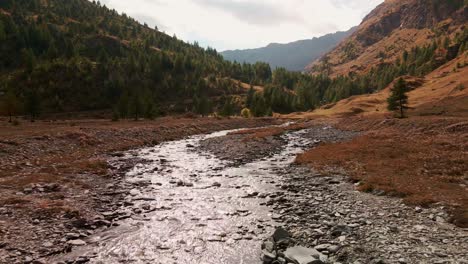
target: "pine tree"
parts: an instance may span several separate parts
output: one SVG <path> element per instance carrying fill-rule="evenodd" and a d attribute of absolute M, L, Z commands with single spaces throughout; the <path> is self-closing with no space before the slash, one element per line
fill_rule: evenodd
<path fill-rule="evenodd" d="M 2 21 L 0 19 L 0 41 L 2 41 L 6 39 L 6 34 L 4 25 Z"/>
<path fill-rule="evenodd" d="M 252 85 L 250 85 L 250 88 L 248 92 L 246 100 L 246 104 L 247 108 L 251 108 L 252 106 L 255 93 L 255 91 Z"/>
<path fill-rule="evenodd" d="M 142 99 L 138 91 L 132 96 L 132 98 L 130 102 L 130 109 L 134 117 L 134 121 L 138 121 L 141 116 L 144 109 Z"/>
<path fill-rule="evenodd" d="M 40 113 L 41 104 L 40 99 L 40 97 L 38 93 L 35 89 L 33 89 L 27 94 L 26 98 L 25 107 L 26 112 L 30 115 L 30 119 L 33 123 Z"/>
<path fill-rule="evenodd" d="M 252 110 L 252 114 L 256 117 L 266 116 L 267 108 L 264 96 L 262 94 L 258 93 L 257 92 L 254 96 Z"/>
<path fill-rule="evenodd" d="M 12 117 L 18 113 L 19 107 L 20 104 L 18 99 L 12 89 L 8 89 L 2 100 L 0 102 L 1 109 L 3 113 L 8 115 L 9 117 L 9 121 L 7 122 L 11 123 L 12 121 Z"/>
<path fill-rule="evenodd" d="M 153 100 L 149 100 L 146 105 L 145 116 L 145 118 L 152 120 L 154 120 L 157 116 L 157 107 Z"/>
<path fill-rule="evenodd" d="M 28 72 L 32 72 L 36 64 L 36 58 L 32 49 L 23 49 L 22 52 L 23 65 L 25 66 Z"/>
<path fill-rule="evenodd" d="M 391 91 L 391 93 L 388 99 L 387 98 L 388 106 L 388 110 L 393 111 L 398 111 L 399 113 L 399 117 L 402 118 L 404 117 L 404 110 L 408 108 L 408 95 L 407 97 L 408 88 L 407 84 L 403 78 L 399 78 Z"/>
<path fill-rule="evenodd" d="M 231 97 L 227 97 L 224 102 L 224 104 L 220 112 L 221 116 L 225 116 L 226 117 L 230 116 L 234 114 L 234 106 L 233 101 Z"/>
<path fill-rule="evenodd" d="M 208 115 L 211 111 L 211 109 L 209 101 L 207 97 L 206 96 L 202 96 L 200 100 L 199 99 L 198 113 L 204 116 Z"/>

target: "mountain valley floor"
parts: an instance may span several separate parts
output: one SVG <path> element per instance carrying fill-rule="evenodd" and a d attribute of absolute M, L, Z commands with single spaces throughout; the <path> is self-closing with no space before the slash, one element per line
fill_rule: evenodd
<path fill-rule="evenodd" d="M 283 126 L 240 131 L 205 144 L 202 148 L 226 159 L 232 158 L 237 162 L 247 162 L 276 151 L 285 143 L 278 137 L 290 131 L 319 128 L 336 128 L 351 136 L 317 140 L 317 145 L 296 158 L 296 164 L 284 169 L 281 199 L 272 199 L 270 206 L 281 215 L 279 219 L 298 242 L 314 247 L 343 263 L 358 261 L 381 263 L 414 263 L 415 258 L 424 258 L 429 263 L 464 263 L 466 255 L 468 216 L 467 168 L 468 120 L 462 117 L 413 117 L 401 120 L 380 115 L 376 116 L 305 120 L 297 119 L 297 123 Z M 284 123 L 291 120 L 278 118 L 253 119 L 177 118 L 173 117 L 141 122 L 123 121 L 83 120 L 27 123 L 12 126 L 3 121 L 0 127 L 0 191 L 0 263 L 23 263 L 70 251 L 89 235 L 119 224 L 119 215 L 95 216 L 101 212 L 108 212 L 124 204 L 123 198 L 135 187 L 122 187 L 125 171 L 115 171 L 107 162 L 110 158 L 119 156 L 126 151 L 199 134 L 228 129 L 262 127 Z M 123 168 L 129 170 L 142 160 L 135 157 Z"/>

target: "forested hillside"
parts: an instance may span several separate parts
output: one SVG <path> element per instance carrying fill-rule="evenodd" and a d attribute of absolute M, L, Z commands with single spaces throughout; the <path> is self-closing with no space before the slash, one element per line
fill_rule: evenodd
<path fill-rule="evenodd" d="M 224 80 L 223 76 L 240 79 L 242 71 L 241 66 L 226 62 L 213 48 L 203 49 L 195 43 L 192 45 L 141 24 L 124 14 L 120 14 L 98 3 L 80 0 L 5 0 L 0 2 L 0 66 L 1 94 L 8 105 L 4 111 L 24 114 L 37 115 L 41 113 L 112 109 L 123 117 L 131 115 L 145 115 L 149 117 L 156 115 L 160 104 L 171 102 L 176 111 L 197 111 L 203 114 L 209 112 L 214 105 L 208 105 L 208 97 L 236 94 L 241 89 L 232 82 Z M 264 64 L 258 64 L 243 68 L 247 72 L 249 82 L 258 83 L 266 82 L 271 74 L 270 68 Z M 182 103 L 187 98 L 195 105 L 189 109 Z"/>
<path fill-rule="evenodd" d="M 96 2 L 84 0 L 2 0 L 0 4 L 0 88 L 1 114 L 6 115 L 26 115 L 34 118 L 42 114 L 102 110 L 112 112 L 115 118 L 152 118 L 160 114 L 176 112 L 193 112 L 204 115 L 216 112 L 221 115 L 237 115 L 246 107 L 255 117 L 297 111 L 305 111 L 355 95 L 372 93 L 385 87 L 398 76 L 409 75 L 422 76 L 467 51 L 468 28 L 462 26 L 466 21 L 467 5 L 461 0 L 445 1 L 431 0 L 441 8 L 440 18 L 436 15 L 426 20 L 434 23 L 404 24 L 408 27 L 419 27 L 416 32 L 432 30 L 434 35 L 433 40 L 417 46 L 406 45 L 379 53 L 378 63 L 370 63 L 373 67 L 366 70 L 337 73 L 333 54 L 343 50 L 347 63 L 357 63 L 363 48 L 353 45 L 353 39 L 374 39 L 373 43 L 403 29 L 390 27 L 393 31 L 385 32 L 388 18 L 376 14 L 388 14 L 381 10 L 388 6 L 395 11 L 401 5 L 405 7 L 402 17 L 409 21 L 418 15 L 419 10 L 425 7 L 425 1 L 410 0 L 414 5 L 407 6 L 406 1 L 387 1 L 370 14 L 352 36 L 314 66 L 314 74 L 306 75 L 281 68 L 273 70 L 267 63 L 243 64 L 225 61 L 215 49 L 199 47 L 197 43 L 189 44 L 140 23 L 129 17 Z M 447 27 L 436 26 L 447 19 L 447 12 L 450 20 Z M 464 62 L 456 66 L 460 68 L 466 67 Z M 252 86 L 262 86 L 258 90 Z"/>

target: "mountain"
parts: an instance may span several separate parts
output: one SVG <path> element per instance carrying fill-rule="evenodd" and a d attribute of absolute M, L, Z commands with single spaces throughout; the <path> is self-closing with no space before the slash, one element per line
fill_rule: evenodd
<path fill-rule="evenodd" d="M 335 48 L 308 66 L 307 71 L 313 74 L 326 73 L 333 76 L 346 75 L 350 73 L 357 74 L 367 73 L 373 68 L 392 63 L 402 56 L 405 51 L 410 53 L 413 48 L 429 45 L 434 43 L 441 44 L 447 44 L 446 51 L 453 54 L 458 48 L 455 44 L 464 42 L 458 39 L 466 27 L 468 12 L 465 0 L 387 0 L 369 14 L 364 19 L 355 32 L 345 39 Z"/>
<path fill-rule="evenodd" d="M 237 50 L 229 50 L 220 53 L 226 59 L 230 61 L 247 62 L 245 63 L 267 62 L 273 68 L 282 67 L 292 71 L 303 71 L 308 64 L 322 55 L 338 44 L 342 40 L 353 32 L 354 32 L 355 28 L 353 28 L 345 32 L 337 32 L 332 34 L 328 34 L 321 37 L 310 39 L 297 41 L 285 44 L 272 43 L 265 47 L 255 49 Z"/>
<path fill-rule="evenodd" d="M 467 6 L 464 0 L 387 0 L 368 15 L 354 33 L 308 68 L 309 74 L 288 71 L 283 68 L 272 69 L 268 63 L 250 64 L 226 61 L 216 50 L 186 43 L 137 21 L 95 2 L 84 0 L 1 0 L 0 8 L 0 115 L 28 115 L 33 119 L 40 114 L 47 114 L 102 111 L 116 118 L 143 117 L 152 118 L 159 114 L 193 112 L 204 115 L 216 112 L 222 115 L 238 115 L 243 108 L 248 108 L 255 117 L 297 111 L 308 111 L 353 96 L 378 92 L 386 88 L 398 77 L 407 76 L 422 78 L 444 65 L 465 56 L 468 47 Z M 453 70 L 465 72 L 467 63 L 462 59 Z M 280 54 L 290 57 L 290 51 Z M 303 55 L 312 52 L 308 49 Z"/>
<path fill-rule="evenodd" d="M 318 78 L 325 75 L 333 79 L 342 79 L 349 83 L 344 83 L 334 91 L 328 87 L 327 93 L 330 95 L 318 109 L 304 115 L 309 117 L 318 116 L 343 116 L 387 113 L 387 100 L 397 78 L 404 78 L 409 86 L 409 107 L 408 111 L 410 115 L 441 115 L 468 116 L 468 43 L 468 30 L 467 26 L 468 10 L 468 2 L 461 0 L 444 1 L 440 0 L 425 1 L 421 0 L 387 0 L 366 16 L 355 32 L 345 39 L 335 48 L 319 59 L 310 64 L 307 70 L 312 78 Z"/>

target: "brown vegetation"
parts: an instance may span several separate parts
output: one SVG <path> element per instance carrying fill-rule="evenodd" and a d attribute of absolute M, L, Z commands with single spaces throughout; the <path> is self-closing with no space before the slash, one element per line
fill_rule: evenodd
<path fill-rule="evenodd" d="M 468 116 L 468 87 L 468 68 L 468 60 L 467 53 L 447 63 L 423 78 L 409 76 L 405 76 L 405 79 L 409 84 L 412 90 L 408 92 L 409 102 L 409 116 L 416 116 L 438 115 L 463 116 Z M 355 96 L 345 99 L 333 104 L 326 105 L 312 112 L 302 113 L 295 113 L 284 116 L 288 118 L 302 118 L 335 117 L 364 116 L 387 113 L 387 99 L 390 93 L 390 89 L 395 83 L 391 83 L 388 87 L 378 92 L 372 94 Z"/>
<path fill-rule="evenodd" d="M 308 164 L 323 171 L 333 171 L 337 168 L 344 168 L 353 180 L 360 182 L 359 189 L 363 191 L 377 191 L 401 197 L 409 204 L 426 206 L 435 203 L 439 203 L 450 207 L 453 211 L 453 222 L 460 226 L 468 227 L 468 194 L 467 190 L 468 178 L 468 122 L 463 118 L 414 118 L 402 120 L 375 118 L 369 117 L 365 119 L 351 118 L 343 120 L 337 124 L 338 128 L 344 129 L 366 131 L 362 135 L 349 142 L 322 145 L 297 157 L 297 163 Z"/>

